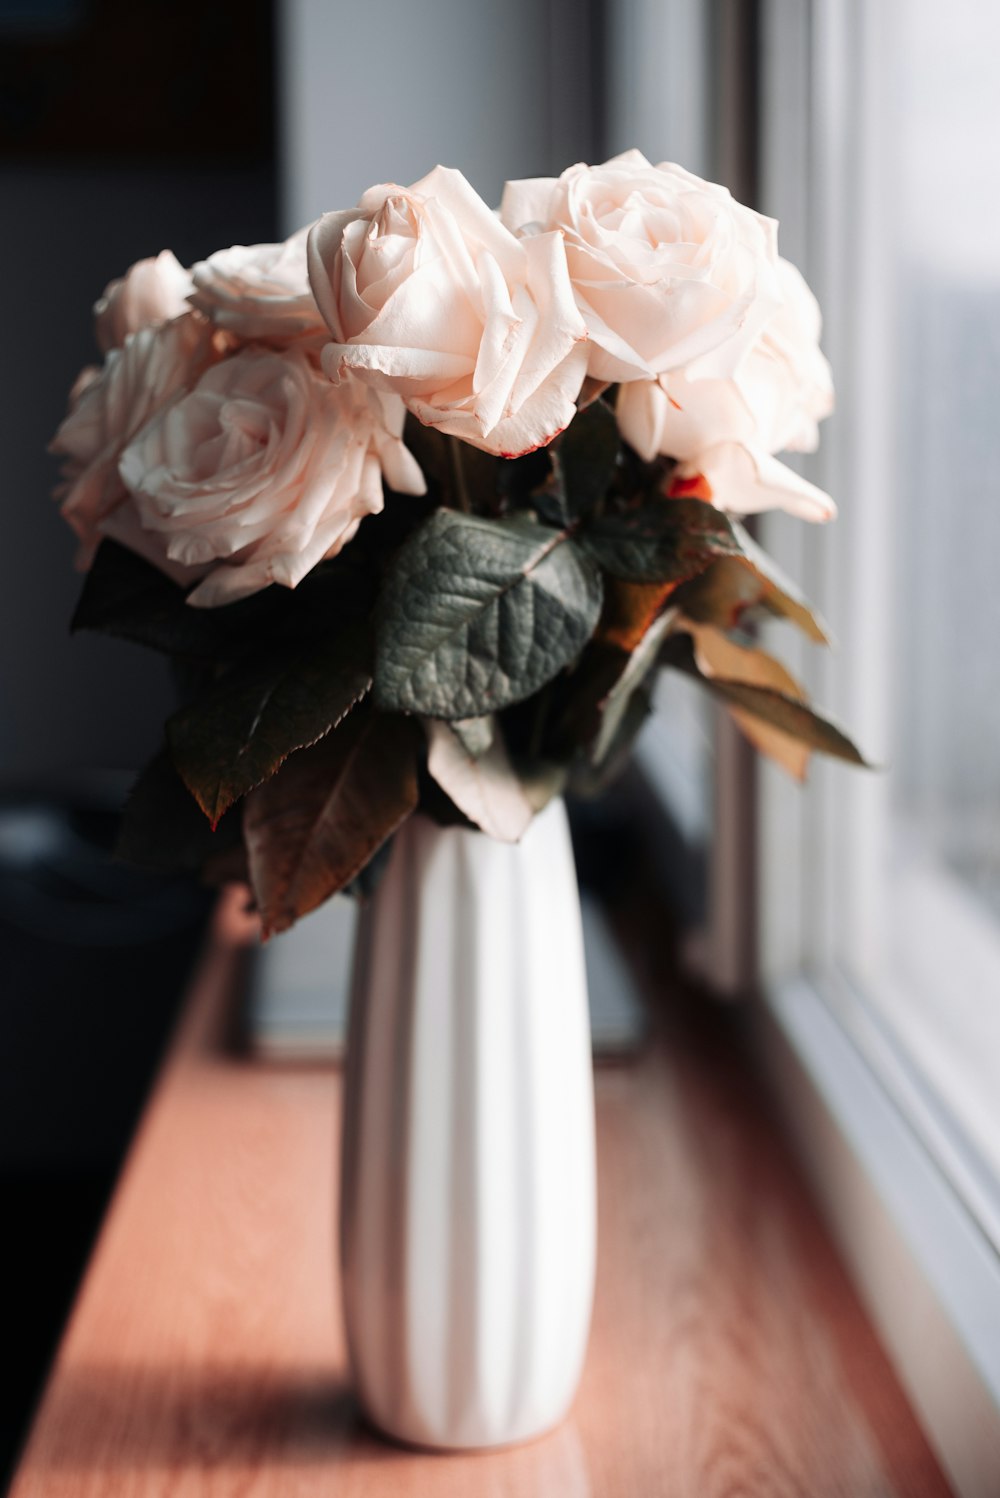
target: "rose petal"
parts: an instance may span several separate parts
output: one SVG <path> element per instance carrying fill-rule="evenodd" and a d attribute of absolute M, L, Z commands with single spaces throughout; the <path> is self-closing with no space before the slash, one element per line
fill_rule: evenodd
<path fill-rule="evenodd" d="M 773 508 L 780 508 L 809 521 L 819 522 L 831 520 L 836 515 L 836 507 L 830 496 L 763 450 L 745 447 L 735 443 L 721 443 L 678 468 L 678 478 L 692 477 L 700 472 L 711 486 L 713 502 L 722 509 L 736 513 L 753 513 Z"/>

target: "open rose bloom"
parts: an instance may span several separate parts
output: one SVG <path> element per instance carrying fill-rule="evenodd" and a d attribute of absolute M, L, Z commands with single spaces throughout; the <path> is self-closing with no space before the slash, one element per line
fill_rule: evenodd
<path fill-rule="evenodd" d="M 779 256 L 777 224 L 734 201 L 726 189 L 631 151 L 601 165 L 508 184 L 495 213 L 458 171 L 437 167 L 414 185 L 381 184 L 279 243 L 223 248 L 187 269 L 167 250 L 111 282 L 95 306 L 95 340 L 104 360 L 81 373 L 52 446 L 64 465 L 57 495 L 89 573 L 76 623 L 132 637 L 198 664 L 202 687 L 167 725 L 169 771 L 208 817 L 211 859 L 240 842 L 238 802 L 255 830 L 244 849 L 268 927 L 275 930 L 352 880 L 433 781 L 436 797 L 495 836 L 518 838 L 547 795 L 600 780 L 626 749 L 657 665 L 686 670 L 727 703 L 755 743 L 801 776 L 812 748 L 858 758 L 844 734 L 809 709 L 800 687 L 745 634 L 755 610 L 786 616 L 819 641 L 824 628 L 735 518 L 776 506 L 813 521 L 833 516 L 832 500 L 780 460 L 779 453 L 812 451 L 833 399 L 816 301 L 798 271 Z M 315 837 L 317 766 L 328 762 L 352 812 Z M 379 766 L 385 795 L 349 781 L 362 764 Z"/>

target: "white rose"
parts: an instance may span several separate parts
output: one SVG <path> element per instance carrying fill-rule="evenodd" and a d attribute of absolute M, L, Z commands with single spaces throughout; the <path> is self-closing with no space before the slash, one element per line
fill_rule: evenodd
<path fill-rule="evenodd" d="M 120 471 L 149 542 L 145 554 L 158 542 L 165 563 L 210 569 L 188 599 L 195 606 L 215 606 L 249 595 L 274 582 L 293 588 L 320 559 L 336 554 L 354 534 L 362 518 L 383 508 L 382 476 L 399 492 L 423 493 L 423 476 L 401 439 L 405 411 L 400 400 L 349 381 L 336 388 L 313 368 L 303 350 L 278 351 L 248 347 L 209 369 L 190 392 L 163 410 L 140 431 L 121 457 Z"/>
<path fill-rule="evenodd" d="M 96 341 L 103 352 L 122 346 L 128 334 L 168 321 L 189 312 L 187 298 L 192 288 L 191 275 L 168 249 L 157 256 L 137 261 L 123 277 L 110 282 L 94 307 Z"/>
<path fill-rule="evenodd" d="M 586 328 L 574 302 L 561 234 L 551 232 L 520 241 L 504 227 L 459 172 L 439 167 L 410 188 L 382 184 L 367 191 L 356 209 L 324 215 L 309 238 L 309 273 L 315 297 L 335 340 L 323 350 L 323 366 L 334 381 L 349 371 L 377 387 L 398 392 L 421 421 L 491 452 L 513 457 L 548 443 L 571 421 L 587 364 Z"/>
<path fill-rule="evenodd" d="M 724 378 L 731 374 L 779 302 L 775 223 L 738 204 L 724 187 L 704 181 L 670 162 L 655 166 L 633 149 L 599 166 L 574 165 L 558 177 L 508 182 L 504 192 L 500 216 L 509 229 L 525 234 L 556 229 L 563 233 L 571 282 L 590 337 L 589 376 L 607 382 L 626 382 L 694 366 L 702 377 Z"/>
<path fill-rule="evenodd" d="M 817 301 L 796 268 L 780 258 L 778 264 L 783 301 L 729 379 L 701 378 L 692 369 L 662 373 L 657 381 L 640 381 L 621 386 L 616 413 L 623 436 L 647 461 L 660 452 L 682 461 L 682 473 L 702 472 L 721 507 L 743 513 L 779 506 L 809 519 L 828 519 L 835 511 L 828 496 L 772 457 L 781 450 L 814 451 L 819 442 L 818 423 L 833 409 L 833 386 L 829 366 L 819 347 L 821 319 Z"/>
<path fill-rule="evenodd" d="M 118 462 L 125 445 L 160 408 L 190 384 L 217 355 L 210 325 L 192 312 L 168 322 L 126 334 L 122 347 L 109 352 L 102 368 L 84 369 L 71 391 L 69 413 L 60 426 L 49 450 L 65 458 L 61 483 L 56 492 L 63 514 L 80 539 L 79 565 L 88 566 L 99 541 L 101 523 L 128 497 L 118 471 Z"/>
<path fill-rule="evenodd" d="M 283 346 L 300 341 L 321 343 L 329 336 L 310 289 L 307 272 L 306 247 L 309 225 L 279 244 L 237 245 L 217 252 L 192 268 L 194 289 L 189 300 L 221 329 L 242 338 Z"/>

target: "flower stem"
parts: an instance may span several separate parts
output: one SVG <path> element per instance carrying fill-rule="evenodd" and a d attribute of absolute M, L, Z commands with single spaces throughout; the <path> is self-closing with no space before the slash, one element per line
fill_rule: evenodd
<path fill-rule="evenodd" d="M 468 514 L 472 514 L 472 506 L 466 483 L 460 448 L 460 440 L 450 435 L 448 439 L 449 457 L 451 470 L 458 507 L 462 512 Z"/>

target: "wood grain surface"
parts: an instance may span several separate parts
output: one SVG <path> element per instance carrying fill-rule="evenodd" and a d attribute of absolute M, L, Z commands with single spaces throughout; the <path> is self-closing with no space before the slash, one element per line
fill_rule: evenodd
<path fill-rule="evenodd" d="M 294 1495 L 432 1495 L 436 1498 L 793 1498 L 936 1498 L 949 1492 L 734 1045 L 700 1010 L 671 1006 L 672 1017 L 641 1060 L 598 1071 L 599 1267 L 591 1351 L 571 1419 L 552 1435 L 521 1449 L 486 1455 L 437 1456 L 395 1448 L 368 1431 L 352 1399 L 338 1309 L 334 1244 L 339 1077 L 333 1070 L 271 1068 L 227 1054 L 222 1029 L 239 975 L 241 931 L 237 907 L 224 903 L 177 1041 L 151 1102 L 102 1232 L 12 1488 L 13 1498 L 117 1498 Z"/>

